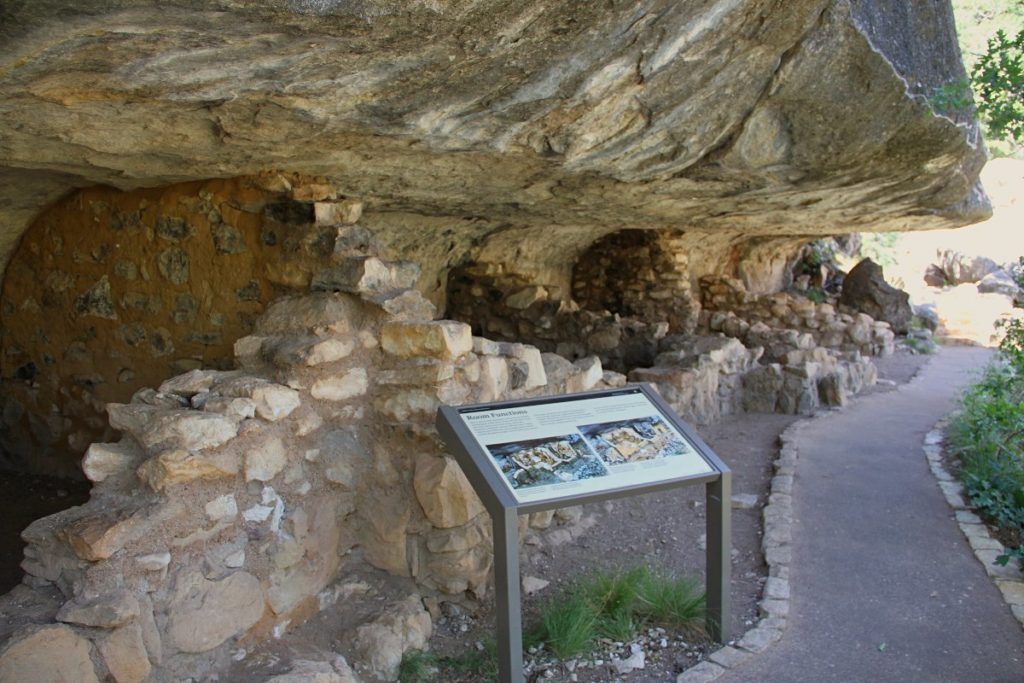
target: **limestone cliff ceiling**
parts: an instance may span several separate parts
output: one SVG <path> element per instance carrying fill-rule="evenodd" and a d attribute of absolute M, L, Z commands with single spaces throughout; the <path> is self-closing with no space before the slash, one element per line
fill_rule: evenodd
<path fill-rule="evenodd" d="M 925 96 L 935 86 L 963 75 L 947 2 L 897 9 L 869 0 L 756 0 L 555 2 L 551 0 L 220 0 L 9 0 L 0 9 L 0 253 L 5 259 L 32 217 L 67 190 L 96 183 L 128 188 L 281 169 L 325 176 L 344 193 L 366 199 L 369 213 L 472 219 L 476 238 L 510 228 L 542 228 L 545 235 L 666 227 L 803 235 L 869 229 L 904 230 L 961 225 L 986 216 L 988 205 L 976 178 L 985 157 L 974 122 L 936 115 Z"/>

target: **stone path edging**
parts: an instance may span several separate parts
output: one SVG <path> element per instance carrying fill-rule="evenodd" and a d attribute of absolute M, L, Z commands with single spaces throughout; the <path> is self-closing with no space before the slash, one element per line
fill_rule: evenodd
<path fill-rule="evenodd" d="M 946 470 L 942 456 L 943 432 L 948 420 L 943 419 L 927 434 L 922 447 L 933 475 L 946 500 L 954 511 L 959 528 L 969 543 L 976 557 L 1002 594 L 1005 601 L 1016 619 L 1024 626 L 1024 575 L 1013 565 L 1002 566 L 995 564 L 995 558 L 1005 552 L 1004 546 L 990 535 L 987 525 L 972 511 L 967 503 L 963 486 Z"/>
<path fill-rule="evenodd" d="M 762 510 L 763 529 L 762 548 L 769 570 L 759 605 L 761 619 L 756 626 L 748 631 L 733 645 L 727 645 L 710 654 L 706 660 L 680 674 L 675 683 L 709 683 L 755 655 L 761 653 L 780 640 L 787 625 L 790 611 L 790 574 L 793 512 L 791 495 L 799 454 L 796 444 L 797 436 L 810 421 L 825 413 L 817 413 L 791 425 L 780 434 L 778 457 L 773 461 L 774 475 L 770 482 L 768 503 Z"/>

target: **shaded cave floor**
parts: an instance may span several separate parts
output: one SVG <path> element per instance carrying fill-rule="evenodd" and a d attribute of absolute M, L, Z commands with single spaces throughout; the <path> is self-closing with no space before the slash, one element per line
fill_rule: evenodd
<path fill-rule="evenodd" d="M 28 474 L 4 470 L 0 474 L 0 594 L 4 594 L 20 583 L 24 575 L 20 567 L 25 545 L 20 536 L 22 530 L 35 520 L 88 501 L 91 482 Z"/>

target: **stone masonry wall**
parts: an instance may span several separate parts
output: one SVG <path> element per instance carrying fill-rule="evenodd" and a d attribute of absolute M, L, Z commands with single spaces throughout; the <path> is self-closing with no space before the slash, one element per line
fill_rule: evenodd
<path fill-rule="evenodd" d="M 433 306 L 410 288 L 419 271 L 409 263 L 383 261 L 365 250 L 354 227 L 342 229 L 331 265 L 312 275 L 314 293 L 277 300 L 256 322 L 252 333 L 234 343 L 236 370 L 192 370 L 107 407 L 111 428 L 122 433 L 121 440 L 90 445 L 82 468 L 95 485 L 89 503 L 34 522 L 26 531 L 25 584 L 0 602 L 6 621 L 0 639 L 0 678 L 29 670 L 40 680 L 57 680 L 71 670 L 80 681 L 112 679 L 120 683 L 203 675 L 225 661 L 231 647 L 277 635 L 323 605 L 323 591 L 345 567 L 362 562 L 412 580 L 423 593 L 485 593 L 490 578 L 489 519 L 458 466 L 445 452 L 432 425 L 437 406 L 581 390 L 623 383 L 624 377 L 604 373 L 596 357 L 573 363 L 527 346 L 474 338 L 466 323 L 433 320 Z M 393 680 L 402 649 L 421 645 L 430 632 L 430 619 L 418 596 L 385 608 L 379 619 L 343 639 L 343 651 L 362 680 Z M 576 521 L 579 513 L 570 510 L 523 521 L 541 526 Z"/>
<path fill-rule="evenodd" d="M 543 350 L 574 360 L 596 355 L 607 368 L 618 372 L 653 363 L 658 351 L 658 341 L 668 333 L 669 324 L 656 315 L 651 320 L 623 316 L 613 312 L 584 310 L 556 286 L 532 282 L 517 274 L 504 272 L 501 268 L 488 264 L 475 264 L 456 269 L 448 275 L 447 316 L 472 324 L 475 333 L 506 340 L 530 343 Z"/>
<path fill-rule="evenodd" d="M 690 333 L 696 328 L 700 302 L 691 290 L 687 239 L 678 231 L 623 230 L 598 240 L 577 261 L 573 274 L 573 298 L 584 310 L 611 311 L 626 317 L 634 317 L 647 321 L 666 321 L 671 333 Z"/>
<path fill-rule="evenodd" d="M 0 466 L 52 474 L 75 475 L 84 448 L 92 441 L 112 436 L 102 411 L 106 402 L 127 400 L 139 388 L 155 385 L 170 375 L 195 368 L 231 368 L 233 341 L 249 332 L 269 301 L 284 293 L 302 290 L 333 250 L 335 222 L 358 218 L 360 204 L 340 199 L 310 178 L 276 176 L 207 181 L 125 193 L 106 188 L 91 188 L 74 193 L 41 215 L 24 237 L 7 270 L 0 305 L 0 372 L 4 405 L 0 427 Z"/>

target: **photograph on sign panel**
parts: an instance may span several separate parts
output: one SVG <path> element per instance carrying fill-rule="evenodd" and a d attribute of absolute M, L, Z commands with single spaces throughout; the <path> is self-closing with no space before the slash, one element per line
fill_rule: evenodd
<path fill-rule="evenodd" d="M 625 464 L 683 455 L 689 452 L 687 445 L 661 417 L 652 416 L 643 418 L 579 426 L 580 431 L 593 449 L 606 464 L 611 465 Z"/>
<path fill-rule="evenodd" d="M 514 489 L 578 481 L 607 475 L 608 471 L 587 445 L 578 433 L 547 438 L 488 445 L 487 448 L 503 473 Z"/>

